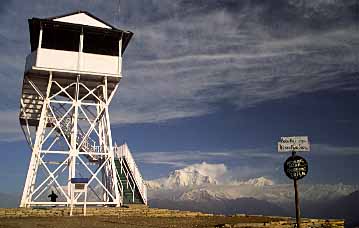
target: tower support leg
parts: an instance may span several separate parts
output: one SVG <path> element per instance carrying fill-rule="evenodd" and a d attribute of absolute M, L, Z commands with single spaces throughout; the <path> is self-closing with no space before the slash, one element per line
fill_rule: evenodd
<path fill-rule="evenodd" d="M 42 95 L 44 99 L 34 144 L 32 148 L 32 154 L 26 179 L 20 206 L 25 207 L 43 205 L 43 206 L 58 205 L 69 206 L 84 205 L 87 197 L 86 205 L 107 205 L 120 206 L 123 201 L 118 185 L 115 162 L 108 107 L 117 87 L 109 94 L 107 77 L 103 77 L 103 81 L 95 86 L 88 84 L 79 76 L 65 81 L 61 78 L 52 77 L 50 72 L 46 93 Z M 73 185 L 70 180 L 75 177 L 88 178 L 88 187 L 86 193 L 74 193 Z M 50 188 L 59 193 L 58 202 L 49 202 L 46 194 Z M 40 169 L 44 172 L 39 173 Z"/>

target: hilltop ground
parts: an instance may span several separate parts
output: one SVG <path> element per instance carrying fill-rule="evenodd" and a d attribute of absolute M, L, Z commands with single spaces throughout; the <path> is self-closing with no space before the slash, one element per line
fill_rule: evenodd
<path fill-rule="evenodd" d="M 269 219 L 257 217 L 250 218 L 230 217 L 217 216 L 209 217 L 181 217 L 183 218 L 175 217 L 110 217 L 92 216 L 90 217 L 66 217 L 44 218 L 4 218 L 0 219 L 0 228 L 9 228 L 26 227 L 43 228 L 45 227 L 58 228 L 115 228 L 119 227 L 123 228 L 152 227 L 156 228 L 179 227 L 179 228 L 186 227 L 215 227 L 221 224 L 236 224 L 240 222 L 262 222 L 269 221 Z"/>
<path fill-rule="evenodd" d="M 190 227 L 250 227 L 272 227 L 289 228 L 293 227 L 293 219 L 286 217 L 249 216 L 247 215 L 225 216 L 185 211 L 172 210 L 142 207 L 138 208 L 88 208 L 86 217 L 83 216 L 83 212 L 81 208 L 75 208 L 73 217 L 69 217 L 69 208 L 44 208 L 40 209 L 22 208 L 16 208 L 8 209 L 0 208 L 0 228 L 25 228 L 29 227 L 40 228 L 108 228 L 115 228 L 119 227 L 123 228 L 152 227 L 160 228 L 171 227 L 183 228 Z M 344 227 L 343 220 L 328 221 L 324 220 L 310 220 L 303 221 L 303 228 L 316 227 Z"/>

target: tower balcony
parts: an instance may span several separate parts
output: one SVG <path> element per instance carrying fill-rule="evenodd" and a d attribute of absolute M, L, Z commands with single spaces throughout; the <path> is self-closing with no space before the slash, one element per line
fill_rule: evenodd
<path fill-rule="evenodd" d="M 25 73 L 31 73 L 41 71 L 52 71 L 61 73 L 61 72 L 69 74 L 93 75 L 97 75 L 99 76 L 104 75 L 114 77 L 121 77 L 121 68 L 122 60 L 121 56 L 114 56 L 97 54 L 80 52 L 69 51 L 52 49 L 42 48 L 38 48 L 29 54 L 26 59 Z"/>
<path fill-rule="evenodd" d="M 86 12 L 79 12 L 54 18 L 41 19 L 35 18 L 29 19 L 31 53 L 27 56 L 25 68 L 25 74 L 38 75 L 44 75 L 50 71 L 55 75 L 68 77 L 74 75 L 94 76 L 98 78 L 105 76 L 117 81 L 121 78 L 122 56 L 133 34 L 132 32 L 120 30 L 114 27 Z"/>

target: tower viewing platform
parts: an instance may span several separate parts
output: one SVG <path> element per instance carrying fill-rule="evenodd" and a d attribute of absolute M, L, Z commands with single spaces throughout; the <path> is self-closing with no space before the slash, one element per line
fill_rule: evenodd
<path fill-rule="evenodd" d="M 49 71 L 56 71 L 56 75 L 62 76 L 75 75 L 79 74 L 89 76 L 107 76 L 114 77 L 118 81 L 121 76 L 121 72 L 122 56 L 133 34 L 132 32 L 120 30 L 116 28 L 87 12 L 78 11 L 74 13 L 57 17 L 42 19 L 35 18 L 29 19 L 31 50 L 31 54 L 28 55 L 26 59 L 25 73 L 30 74 L 34 73 L 38 74 L 45 73 Z"/>

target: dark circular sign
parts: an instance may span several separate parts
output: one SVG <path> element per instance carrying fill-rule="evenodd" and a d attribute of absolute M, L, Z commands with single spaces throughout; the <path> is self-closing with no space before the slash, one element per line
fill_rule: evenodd
<path fill-rule="evenodd" d="M 306 160 L 302 157 L 295 155 L 290 157 L 285 161 L 284 166 L 284 170 L 286 175 L 291 179 L 297 180 L 301 179 L 307 175 L 308 171 L 308 164 Z"/>

